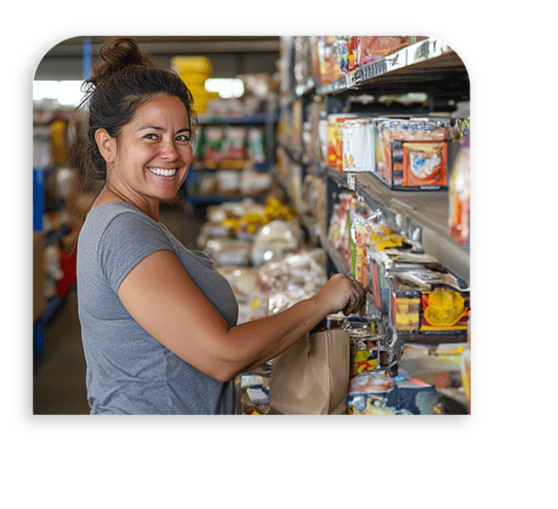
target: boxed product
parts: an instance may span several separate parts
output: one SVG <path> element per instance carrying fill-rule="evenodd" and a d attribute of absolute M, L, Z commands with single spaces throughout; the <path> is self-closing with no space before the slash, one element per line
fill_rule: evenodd
<path fill-rule="evenodd" d="M 356 114 L 340 113 L 342 114 L 331 114 L 327 116 L 327 164 L 331 167 L 339 171 L 343 171 L 342 125 L 345 120 L 358 117 Z"/>
<path fill-rule="evenodd" d="M 370 290 L 377 308 L 384 314 L 389 314 L 391 303 L 391 294 L 392 290 L 388 279 L 387 272 L 394 264 L 401 263 L 411 263 L 417 265 L 423 265 L 437 262 L 434 258 L 426 254 L 414 253 L 407 251 L 404 252 L 396 249 L 388 248 L 382 250 L 370 250 L 367 257 L 369 261 L 369 282 Z M 408 313 L 414 313 L 412 302 L 407 302 L 410 305 Z M 416 301 L 415 305 L 419 305 Z"/>
<path fill-rule="evenodd" d="M 416 332 L 428 334 L 433 333 L 460 333 L 467 334 L 470 305 L 470 291 L 466 282 L 451 274 L 440 264 L 421 265 L 405 263 L 394 264 L 386 273 L 391 289 L 390 321 L 400 331 Z"/>
<path fill-rule="evenodd" d="M 438 189 L 447 187 L 447 160 L 448 142 L 451 141 L 453 132 L 450 121 L 441 119 L 421 118 L 411 118 L 409 119 L 387 119 L 378 121 L 377 125 L 382 152 L 381 177 L 391 188 L 400 189 Z"/>
<path fill-rule="evenodd" d="M 373 119 L 369 118 L 353 118 L 343 121 L 341 128 L 342 142 L 342 167 L 343 171 L 358 172 L 373 172 L 375 169 L 375 150 L 374 127 Z"/>

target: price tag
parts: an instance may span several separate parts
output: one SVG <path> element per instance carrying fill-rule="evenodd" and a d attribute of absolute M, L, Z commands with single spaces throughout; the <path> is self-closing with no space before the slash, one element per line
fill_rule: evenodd
<path fill-rule="evenodd" d="M 350 190 L 355 191 L 356 189 L 356 177 L 354 173 L 347 173 L 346 176 L 346 187 Z"/>
<path fill-rule="evenodd" d="M 355 71 L 351 71 L 353 72 L 349 72 L 346 76 L 346 88 L 351 88 L 356 84 L 357 80 L 357 76 Z"/>

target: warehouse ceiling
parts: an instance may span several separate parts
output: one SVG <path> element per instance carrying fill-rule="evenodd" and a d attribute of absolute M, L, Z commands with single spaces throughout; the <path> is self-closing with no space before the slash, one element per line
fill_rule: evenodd
<path fill-rule="evenodd" d="M 170 61 L 174 56 L 205 55 L 211 59 L 214 78 L 230 78 L 240 74 L 265 73 L 274 74 L 277 70 L 277 62 L 279 58 L 280 37 L 276 36 L 160 36 L 132 36 L 137 40 L 144 51 L 149 54 L 161 65 L 170 66 Z M 92 65 L 97 64 L 100 46 L 112 38 L 103 36 L 94 36 L 90 37 L 75 37 L 61 42 L 48 51 L 38 66 L 34 80 L 83 80 L 84 44 L 87 38 L 91 43 Z"/>

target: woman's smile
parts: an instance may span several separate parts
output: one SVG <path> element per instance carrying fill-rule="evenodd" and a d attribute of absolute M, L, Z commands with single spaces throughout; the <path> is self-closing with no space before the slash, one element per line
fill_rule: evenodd
<path fill-rule="evenodd" d="M 169 169 L 163 168 L 148 168 L 149 171 L 155 175 L 159 176 L 168 177 L 173 177 L 176 173 L 176 168 Z"/>

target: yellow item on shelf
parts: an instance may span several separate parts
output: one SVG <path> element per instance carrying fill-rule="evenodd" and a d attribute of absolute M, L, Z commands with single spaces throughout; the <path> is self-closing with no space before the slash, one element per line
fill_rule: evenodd
<path fill-rule="evenodd" d="M 171 67 L 180 73 L 181 71 L 205 74 L 212 74 L 213 68 L 210 59 L 205 56 L 174 56 L 171 61 Z"/>
<path fill-rule="evenodd" d="M 463 315 L 465 302 L 462 296 L 459 292 L 445 288 L 438 288 L 430 293 L 428 301 L 428 306 L 424 311 L 424 317 L 429 323 L 435 326 L 452 326 L 456 324 Z"/>
<path fill-rule="evenodd" d="M 192 93 L 194 100 L 194 107 L 197 113 L 202 114 L 206 112 L 208 101 L 219 96 L 217 94 L 208 92 L 205 88 L 205 81 L 210 78 L 213 70 L 210 60 L 204 56 L 177 56 L 172 58 L 171 63 L 171 68 L 176 71 Z"/>

